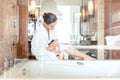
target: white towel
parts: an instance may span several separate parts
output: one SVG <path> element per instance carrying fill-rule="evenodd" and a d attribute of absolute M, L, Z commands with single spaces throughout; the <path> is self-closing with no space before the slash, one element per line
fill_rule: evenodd
<path fill-rule="evenodd" d="M 118 36 L 106 36 L 106 45 L 111 46 L 120 46 L 120 35 L 116 35 Z"/>

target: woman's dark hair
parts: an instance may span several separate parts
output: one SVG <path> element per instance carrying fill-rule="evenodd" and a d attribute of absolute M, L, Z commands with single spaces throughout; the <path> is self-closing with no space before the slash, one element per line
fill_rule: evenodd
<path fill-rule="evenodd" d="M 43 18 L 43 19 L 46 24 L 50 24 L 54 22 L 56 22 L 57 18 L 55 14 L 51 13 L 44 13 Z"/>

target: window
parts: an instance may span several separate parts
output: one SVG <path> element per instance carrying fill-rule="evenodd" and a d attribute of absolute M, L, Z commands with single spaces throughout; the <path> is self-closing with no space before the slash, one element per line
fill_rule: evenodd
<path fill-rule="evenodd" d="M 58 31 L 58 38 L 60 43 L 69 43 L 77 41 L 79 42 L 79 36 L 80 38 L 79 33 L 80 19 L 80 14 L 79 16 L 80 12 L 80 7 L 78 6 L 58 6 L 58 10 L 62 13 L 62 17 L 60 19 L 58 15 L 58 17 L 59 19 L 57 24 L 56 27 Z"/>

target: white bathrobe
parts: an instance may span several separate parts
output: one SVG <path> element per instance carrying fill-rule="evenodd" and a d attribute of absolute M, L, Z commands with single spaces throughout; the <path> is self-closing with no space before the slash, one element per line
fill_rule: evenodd
<path fill-rule="evenodd" d="M 57 39 L 57 33 L 56 29 L 51 30 L 50 33 L 50 40 L 48 37 L 48 33 L 42 23 L 37 29 L 34 35 L 33 34 L 33 38 L 31 42 L 31 49 L 33 56 L 34 54 L 38 61 L 39 60 L 54 60 L 58 59 L 55 54 L 56 53 L 54 53 L 47 51 L 46 52 L 46 47 L 48 47 L 48 44 L 51 40 L 56 39 Z"/>

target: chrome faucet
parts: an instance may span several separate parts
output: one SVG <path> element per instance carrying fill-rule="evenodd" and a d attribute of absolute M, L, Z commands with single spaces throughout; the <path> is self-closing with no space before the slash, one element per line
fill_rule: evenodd
<path fill-rule="evenodd" d="M 6 58 L 4 58 L 3 65 L 3 70 L 8 70 L 9 68 L 9 60 Z"/>
<path fill-rule="evenodd" d="M 3 63 L 3 70 L 7 70 L 14 66 L 15 63 L 16 65 L 16 59 L 15 58 L 11 59 L 13 58 L 4 58 Z"/>
<path fill-rule="evenodd" d="M 13 67 L 15 62 L 15 58 L 12 57 L 12 47 L 13 46 L 9 45 L 9 57 L 7 58 L 8 57 L 3 58 L 3 70 L 7 70 L 11 67 Z"/>

